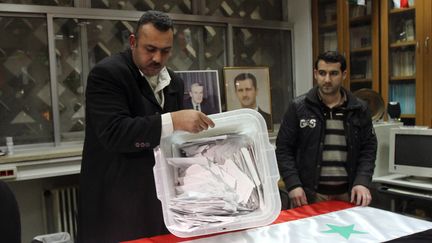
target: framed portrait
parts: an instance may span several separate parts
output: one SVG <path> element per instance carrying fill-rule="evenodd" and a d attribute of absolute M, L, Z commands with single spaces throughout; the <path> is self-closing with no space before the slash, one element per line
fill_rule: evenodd
<path fill-rule="evenodd" d="M 221 105 L 220 88 L 219 83 L 218 74 L 217 70 L 194 70 L 190 71 L 177 71 L 176 73 L 183 79 L 184 83 L 184 92 L 183 105 L 184 109 L 193 109 L 198 110 L 208 115 L 222 112 L 221 111 Z"/>
<path fill-rule="evenodd" d="M 225 67 L 224 72 L 226 103 L 227 110 L 233 110 L 243 108 L 249 108 L 257 110 L 263 117 L 266 122 L 268 130 L 273 131 L 272 115 L 271 108 L 271 97 L 270 86 L 269 67 Z"/>

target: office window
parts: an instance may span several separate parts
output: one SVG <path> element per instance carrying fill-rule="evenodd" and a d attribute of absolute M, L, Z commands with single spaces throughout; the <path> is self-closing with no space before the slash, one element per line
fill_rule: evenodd
<path fill-rule="evenodd" d="M 133 10 L 142 11 L 151 10 L 155 10 L 162 11 L 170 13 L 175 13 L 190 14 L 192 13 L 191 2 L 193 0 L 167 0 L 163 1 L 157 0 L 91 0 L 91 7 L 94 8 L 110 9 Z"/>
<path fill-rule="evenodd" d="M 36 5 L 56 6 L 64 6 L 73 7 L 74 5 L 74 0 L 1 0 L 1 3 L 17 4 Z"/>
<path fill-rule="evenodd" d="M 232 17 L 249 19 L 260 20 L 282 20 L 283 7 L 282 6 L 282 1 L 274 1 L 252 0 L 206 0 L 205 15 L 215 16 Z"/>
<path fill-rule="evenodd" d="M 0 59 L 0 138 L 12 136 L 15 144 L 41 143 L 53 141 L 53 133 L 51 109 L 50 74 L 48 56 L 47 24 L 45 18 L 21 17 L 0 17 Z"/>
<path fill-rule="evenodd" d="M 57 86 L 58 104 L 60 123 L 61 141 L 73 141 L 82 139 L 84 137 L 85 119 L 85 109 L 84 94 L 86 78 L 87 75 L 83 73 L 83 65 L 89 65 L 85 70 L 90 70 L 97 63 L 106 57 L 126 49 L 129 45 L 128 39 L 129 35 L 134 30 L 135 22 L 112 20 L 59 19 L 54 19 L 54 25 L 57 72 Z M 82 62 L 86 59 L 86 63 Z"/>
<path fill-rule="evenodd" d="M 226 40 L 225 28 L 209 25 L 199 26 L 175 24 L 174 46 L 172 55 L 168 62 L 168 66 L 175 70 L 180 70 L 219 69 L 224 65 L 226 58 L 226 49 L 224 44 Z"/>
<path fill-rule="evenodd" d="M 67 142 L 83 142 L 85 126 L 85 89 L 87 76 L 92 67 L 104 58 L 129 48 L 129 34 L 135 29 L 136 21 L 130 16 L 140 16 L 138 11 L 116 11 L 96 9 L 88 9 L 85 13 L 75 7 L 65 8 L 47 8 L 46 13 L 35 7 L 35 13 L 8 5 L 7 12 L 0 10 L 0 35 L 6 38 L 0 38 L 0 147 L 5 145 L 4 137 L 13 136 L 15 145 L 20 145 L 24 148 L 47 144 L 61 145 Z M 222 111 L 226 109 L 224 100 L 225 96 L 223 68 L 227 66 L 268 66 L 270 73 L 273 122 L 278 124 L 292 95 L 292 76 L 291 33 L 286 22 L 282 21 L 261 25 L 256 21 L 250 21 L 258 15 L 231 15 L 237 18 L 245 16 L 244 27 L 228 16 L 215 19 L 202 15 L 189 16 L 183 13 L 191 11 L 191 5 L 199 8 L 196 12 L 203 13 L 204 7 L 210 9 L 211 1 L 128 1 L 128 4 L 136 3 L 147 8 L 162 10 L 175 13 L 182 9 L 180 14 L 174 16 L 174 49 L 167 65 L 174 70 L 218 70 L 222 103 Z M 261 11 L 264 6 L 278 4 L 267 1 L 248 1 Z M 226 1 L 226 4 L 234 4 L 241 13 L 243 7 L 249 9 L 243 0 Z M 76 1 L 77 6 L 83 6 L 84 2 Z M 282 11 L 275 7 L 269 11 Z M 111 4 L 120 2 L 102 1 Z M 105 11 L 106 15 L 100 15 L 100 11 Z M 214 1 L 221 5 L 222 1 Z"/>

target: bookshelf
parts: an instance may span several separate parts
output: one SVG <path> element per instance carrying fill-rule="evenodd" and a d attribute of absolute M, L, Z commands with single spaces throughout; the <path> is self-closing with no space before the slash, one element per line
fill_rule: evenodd
<path fill-rule="evenodd" d="M 431 32 L 431 21 L 430 12 L 432 9 L 430 0 L 412 0 L 408 2 L 408 6 L 397 6 L 391 1 L 382 1 L 380 21 L 381 23 L 381 92 L 385 103 L 392 101 L 399 101 L 401 105 L 402 119 L 405 124 L 432 126 L 432 105 L 429 97 L 432 90 L 431 80 L 431 68 L 430 48 L 427 40 Z"/>
<path fill-rule="evenodd" d="M 330 50 L 337 51 L 344 54 L 347 60 L 348 72 L 347 78 L 344 83 L 344 87 L 353 91 L 363 88 L 368 88 L 379 92 L 379 28 L 379 1 L 366 0 L 364 5 L 351 4 L 346 0 L 313 0 L 312 2 L 314 39 L 313 37 L 314 55 L 315 58 L 319 53 Z"/>

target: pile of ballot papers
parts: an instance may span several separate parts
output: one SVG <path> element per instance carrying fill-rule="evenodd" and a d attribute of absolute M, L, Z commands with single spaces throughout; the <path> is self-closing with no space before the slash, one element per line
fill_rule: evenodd
<path fill-rule="evenodd" d="M 233 216 L 248 213 L 257 209 L 263 202 L 262 184 L 257 171 L 253 142 L 248 140 L 246 136 L 236 135 L 226 135 L 209 138 L 204 140 L 200 139 L 182 144 L 180 149 L 185 157 L 175 157 L 167 159 L 168 163 L 177 169 L 176 192 L 176 197 L 171 199 L 169 206 L 170 210 L 174 212 L 174 218 L 186 229 L 194 227 L 201 227 L 209 223 L 224 223 L 234 221 Z"/>
<path fill-rule="evenodd" d="M 162 139 L 160 147 L 155 150 L 156 165 L 154 169 L 157 193 L 162 205 L 165 224 L 172 233 L 180 237 L 187 237 L 260 226 L 270 224 L 277 216 L 280 210 L 280 201 L 277 183 L 279 176 L 273 147 L 269 142 L 265 122 L 258 112 L 251 110 L 237 110 L 210 116 L 216 124 L 215 128 L 198 134 L 177 133 L 168 138 Z M 230 120 L 230 115 L 236 118 Z"/>

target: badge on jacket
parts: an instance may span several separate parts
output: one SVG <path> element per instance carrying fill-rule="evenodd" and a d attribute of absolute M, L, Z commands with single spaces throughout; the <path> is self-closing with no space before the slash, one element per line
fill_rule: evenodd
<path fill-rule="evenodd" d="M 301 119 L 300 122 L 300 128 L 304 128 L 308 126 L 311 128 L 314 128 L 316 125 L 316 119 Z"/>

